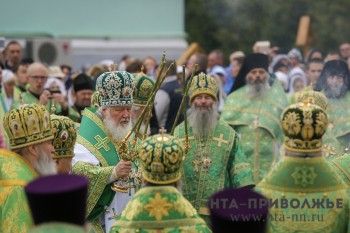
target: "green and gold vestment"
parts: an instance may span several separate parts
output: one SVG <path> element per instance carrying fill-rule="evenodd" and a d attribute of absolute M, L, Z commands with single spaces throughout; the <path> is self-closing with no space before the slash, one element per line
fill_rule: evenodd
<path fill-rule="evenodd" d="M 27 233 L 33 223 L 24 188 L 29 182 L 39 176 L 30 163 L 20 156 L 10 151 L 0 149 L 0 232 L 12 233 Z"/>
<path fill-rule="evenodd" d="M 349 189 L 337 174 L 333 170 L 327 161 L 324 157 L 308 158 L 299 158 L 286 156 L 259 184 L 255 189 L 271 200 L 271 203 L 275 202 L 275 205 L 270 208 L 270 218 L 268 218 L 267 233 L 295 233 L 299 232 L 318 233 L 345 233 L 350 231 L 349 226 L 349 215 L 350 211 L 349 200 Z"/>
<path fill-rule="evenodd" d="M 225 121 L 235 129 L 241 140 L 242 145 L 241 147 L 253 169 L 254 176 L 254 180 L 256 184 L 268 173 L 272 165 L 278 160 L 279 148 L 283 141 L 283 137 L 282 130 L 280 126 L 280 116 L 283 110 L 288 104 L 287 98 L 281 85 L 278 81 L 275 81 L 273 85 L 268 91 L 264 97 L 252 99 L 248 97 L 247 85 L 230 94 L 226 99 L 224 108 L 220 119 Z"/>
<path fill-rule="evenodd" d="M 325 135 L 323 139 L 323 144 L 328 147 L 325 155 L 326 159 L 331 160 L 341 155 L 345 152 L 345 149 L 350 147 L 350 92 L 348 92 L 343 98 L 337 99 L 328 98 L 328 103 L 326 111 L 329 121 L 328 127 Z"/>
<path fill-rule="evenodd" d="M 189 202 L 182 195 L 177 189 L 171 186 L 153 186 L 151 187 L 145 187 L 140 189 L 129 203 L 118 220 L 116 222 L 110 232 L 111 233 L 132 233 L 136 232 L 143 233 L 152 233 L 163 232 L 176 233 L 185 232 L 198 233 L 211 232 L 205 223 L 203 219 L 200 218 L 197 212 Z"/>
<path fill-rule="evenodd" d="M 85 158 L 90 160 L 89 156 L 91 156 L 98 160 L 99 166 L 94 165 L 86 161 L 77 161 L 72 168 L 72 172 L 75 174 L 83 175 L 87 177 L 89 181 L 87 208 L 87 220 L 92 223 L 93 228 L 92 232 L 103 232 L 103 226 L 100 224 L 99 219 L 104 213 L 113 213 L 113 209 L 106 208 L 111 204 L 116 192 L 111 189 L 113 183 L 111 183 L 110 178 L 113 171 L 114 167 L 121 159 L 118 154 L 118 146 L 111 138 L 101 118 L 98 117 L 95 113 L 95 109 L 91 108 L 86 108 L 81 115 L 83 115 L 77 138 L 77 143 L 82 145 L 89 151 L 89 155 Z M 139 168 L 133 162 L 133 171 L 137 173 Z"/>
<path fill-rule="evenodd" d="M 209 213 L 207 202 L 210 196 L 216 192 L 229 187 L 238 187 L 254 185 L 251 167 L 245 155 L 240 148 L 240 143 L 236 133 L 227 123 L 219 120 L 213 132 L 207 141 L 202 141 L 194 136 L 192 131 L 192 127 L 189 127 L 189 138 L 190 148 L 183 164 L 182 181 L 182 188 L 184 197 L 190 201 L 190 202 L 202 217 L 207 221 Z M 174 130 L 174 136 L 181 141 L 185 141 L 185 137 L 184 122 Z"/>

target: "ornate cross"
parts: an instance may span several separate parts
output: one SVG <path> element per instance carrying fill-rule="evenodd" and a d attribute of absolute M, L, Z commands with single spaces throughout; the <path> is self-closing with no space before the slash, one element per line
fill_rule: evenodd
<path fill-rule="evenodd" d="M 93 138 L 98 142 L 93 146 L 99 150 L 100 148 L 101 150 L 102 146 L 105 151 L 109 151 L 110 149 L 110 148 L 107 144 L 111 141 L 107 138 L 109 137 L 101 138 L 101 136 L 99 135 L 97 135 Z"/>
<path fill-rule="evenodd" d="M 303 187 L 305 187 L 313 184 L 315 179 L 317 176 L 317 175 L 314 171 L 314 167 L 308 167 L 304 165 L 302 166 L 297 166 L 291 176 L 294 178 L 294 182 L 295 184 L 299 184 Z"/>
<path fill-rule="evenodd" d="M 113 220 L 111 219 L 117 220 L 118 216 L 119 217 L 116 212 L 114 207 L 113 209 L 112 207 L 113 216 L 109 217 L 108 220 Z"/>
<path fill-rule="evenodd" d="M 163 137 L 164 133 L 165 135 L 167 131 L 163 126 L 160 130 L 159 128 L 159 132 Z"/>
<path fill-rule="evenodd" d="M 221 133 L 219 138 L 215 137 L 213 137 L 213 141 L 214 140 L 218 142 L 218 146 L 221 147 L 222 145 L 222 143 L 228 144 L 228 141 L 223 139 L 223 136 L 225 135 L 222 134 Z"/>

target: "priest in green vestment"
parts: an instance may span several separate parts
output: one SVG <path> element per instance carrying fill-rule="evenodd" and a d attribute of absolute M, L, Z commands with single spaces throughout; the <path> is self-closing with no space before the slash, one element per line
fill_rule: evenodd
<path fill-rule="evenodd" d="M 50 176 L 42 177 L 30 182 L 25 188 L 25 192 L 33 218 L 35 226 L 30 229 L 29 233 L 84 233 L 86 208 L 88 181 L 85 177 L 77 175 L 60 174 Z"/>
<path fill-rule="evenodd" d="M 93 84 L 91 78 L 87 75 L 83 73 L 80 73 L 73 79 L 72 94 L 74 101 L 74 105 L 70 107 L 69 117 L 75 122 L 80 123 L 81 121 L 81 117 L 82 111 L 86 108 L 91 106 L 91 99 L 94 91 L 93 88 Z"/>
<path fill-rule="evenodd" d="M 233 187 L 254 186 L 252 170 L 250 165 L 247 161 L 246 156 L 240 148 L 240 141 L 235 131 L 226 123 L 218 119 L 218 102 L 217 98 L 218 84 L 214 78 L 201 72 L 199 75 L 194 77 L 189 90 L 190 104 L 190 108 L 188 112 L 188 120 L 189 126 L 187 135 L 184 123 L 177 126 L 174 132 L 174 136 L 186 144 L 186 137 L 188 137 L 190 147 L 183 166 L 182 185 L 183 193 L 184 197 L 188 199 L 202 217 L 208 222 L 209 209 L 207 207 L 207 202 L 210 196 L 216 192 L 229 187 Z"/>
<path fill-rule="evenodd" d="M 329 123 L 326 135 L 330 135 L 336 138 L 340 143 L 343 150 L 341 154 L 345 152 L 345 149 L 350 147 L 350 94 L 349 90 L 350 84 L 350 73 L 346 62 L 341 60 L 335 60 L 326 62 L 317 83 L 316 82 L 315 90 L 323 92 L 328 99 L 328 103 L 326 111 L 329 119 Z"/>
<path fill-rule="evenodd" d="M 25 195 L 24 188 L 28 183 L 39 176 L 43 176 L 56 173 L 56 166 L 52 158 L 54 151 L 51 141 L 53 138 L 50 121 L 50 116 L 47 110 L 41 105 L 31 104 L 33 105 L 23 105 L 16 109 L 13 109 L 6 113 L 3 122 L 4 127 L 9 137 L 10 141 L 11 151 L 4 150 L 0 149 L 0 232 L 13 233 L 26 233 L 32 225 L 32 218 Z"/>
<path fill-rule="evenodd" d="M 68 106 L 67 102 L 62 94 L 57 94 L 53 95 L 49 90 L 44 89 L 45 84 L 48 79 L 48 70 L 43 64 L 39 63 L 33 63 L 28 66 L 27 72 L 28 76 L 29 86 L 28 90 L 22 93 L 19 100 L 13 100 L 11 108 L 15 108 L 23 104 L 30 104 L 34 103 L 44 105 L 51 114 L 54 105 L 54 109 L 56 115 L 61 115 L 68 116 L 73 113 L 72 109 Z"/>
<path fill-rule="evenodd" d="M 326 132 L 328 124 L 328 118 L 326 112 L 318 106 L 308 103 L 298 103 L 288 106 L 281 115 L 281 124 L 284 134 L 284 140 L 285 156 L 277 165 L 257 186 L 256 190 L 260 192 L 270 200 L 270 215 L 268 219 L 267 232 L 272 233 L 297 233 L 301 232 L 316 233 L 350 233 L 349 224 L 350 205 L 349 188 L 336 173 L 322 155 L 322 137 Z"/>
<path fill-rule="evenodd" d="M 233 91 L 227 98 L 220 119 L 226 122 L 235 129 L 241 140 L 242 145 L 241 147 L 253 169 L 254 180 L 256 184 L 268 173 L 273 165 L 278 161 L 279 151 L 283 139 L 282 132 L 279 122 L 279 118 L 282 111 L 288 104 L 287 98 L 279 81 L 274 79 L 274 75 L 269 75 L 268 71 L 268 58 L 265 54 L 256 53 L 247 56 L 237 77 L 233 87 Z"/>
<path fill-rule="evenodd" d="M 74 149 L 73 165 L 72 172 L 78 174 L 86 176 L 89 180 L 89 189 L 87 205 L 87 219 L 91 224 L 92 227 L 91 232 L 109 232 L 110 228 L 132 197 L 136 189 L 141 183 L 141 173 L 138 169 L 138 159 L 134 162 L 128 161 L 123 159 L 120 149 L 121 143 L 132 128 L 130 114 L 133 103 L 134 78 L 130 73 L 124 72 L 110 71 L 102 74 L 97 78 L 96 88 L 99 93 L 99 106 L 97 110 L 93 108 L 86 108 L 83 112 L 83 116 L 78 133 L 77 142 Z M 130 139 L 129 144 L 135 140 Z"/>
<path fill-rule="evenodd" d="M 165 134 L 158 134 L 147 138 L 140 146 L 139 153 L 144 181 L 143 187 L 138 191 L 122 213 L 120 217 L 115 223 L 110 233 L 132 233 L 137 232 L 144 233 L 167 232 L 177 233 L 184 232 L 198 233 L 211 232 L 205 223 L 200 217 L 195 209 L 191 204 L 181 193 L 181 186 L 180 182 L 182 165 L 184 160 L 186 160 L 183 146 L 181 142 L 172 136 Z"/>

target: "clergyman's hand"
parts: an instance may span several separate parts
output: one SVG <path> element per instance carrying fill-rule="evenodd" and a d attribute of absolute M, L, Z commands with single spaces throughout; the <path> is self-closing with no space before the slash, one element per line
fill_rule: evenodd
<path fill-rule="evenodd" d="M 130 172 L 132 167 L 132 162 L 130 161 L 122 160 L 115 166 L 114 171 L 113 171 L 118 178 L 122 179 L 128 176 Z"/>

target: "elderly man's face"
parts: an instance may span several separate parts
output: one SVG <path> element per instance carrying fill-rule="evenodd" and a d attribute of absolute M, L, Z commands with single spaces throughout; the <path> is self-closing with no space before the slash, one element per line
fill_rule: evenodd
<path fill-rule="evenodd" d="M 199 108 L 201 112 L 208 112 L 211 107 L 213 106 L 214 102 L 215 101 L 211 95 L 205 94 L 200 94 L 194 97 L 193 104 L 198 108 Z"/>
<path fill-rule="evenodd" d="M 35 151 L 37 158 L 37 160 L 35 164 L 33 164 L 37 172 L 41 175 L 49 175 L 56 174 L 57 170 L 56 165 L 52 157 L 54 154 L 55 150 L 52 144 L 51 140 L 48 141 L 46 141 L 39 144 L 34 145 L 37 149 L 33 151 Z"/>
<path fill-rule="evenodd" d="M 261 68 L 255 68 L 250 71 L 247 76 L 249 83 L 260 83 L 265 81 L 267 77 L 267 74 L 265 70 Z"/>
<path fill-rule="evenodd" d="M 340 77 L 336 75 L 332 75 L 327 78 L 327 83 L 328 87 L 332 90 L 332 89 L 336 89 L 339 88 L 344 85 L 344 78 L 342 77 Z"/>
<path fill-rule="evenodd" d="M 114 120 L 117 124 L 122 126 L 126 126 L 129 124 L 130 120 L 130 118 L 131 106 L 110 106 L 112 107 L 105 108 L 102 110 L 104 115 L 104 117 L 109 117 L 109 118 Z"/>

